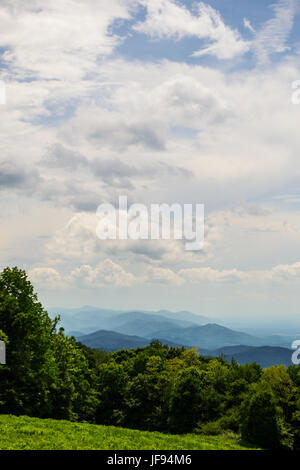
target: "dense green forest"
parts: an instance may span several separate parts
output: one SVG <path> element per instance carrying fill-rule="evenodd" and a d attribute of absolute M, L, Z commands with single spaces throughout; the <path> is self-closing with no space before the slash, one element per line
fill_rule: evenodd
<path fill-rule="evenodd" d="M 300 366 L 275 366 L 265 369 L 254 363 L 242 366 L 233 361 L 229 363 L 222 358 L 214 359 L 201 356 L 195 351 L 165 346 L 155 340 L 147 347 L 108 353 L 91 349 L 76 342 L 75 338 L 68 338 L 59 327 L 59 317 L 52 321 L 41 304 L 25 272 L 16 268 L 5 268 L 0 275 L 0 338 L 7 343 L 7 364 L 0 366 L 0 413 L 45 418 L 63 419 L 73 421 L 117 426 L 148 431 L 159 431 L 177 434 L 192 433 L 215 435 L 230 431 L 241 434 L 242 439 L 246 442 L 266 448 L 300 449 Z"/>

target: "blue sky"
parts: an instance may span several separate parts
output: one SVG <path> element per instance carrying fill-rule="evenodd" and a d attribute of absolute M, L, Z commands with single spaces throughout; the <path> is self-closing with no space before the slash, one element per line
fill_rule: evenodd
<path fill-rule="evenodd" d="M 213 0 L 209 2 L 162 0 L 45 0 L 2 0 L 0 7 L 0 79 L 6 83 L 6 104 L 1 104 L 0 213 L 2 232 L 0 243 L 1 266 L 16 265 L 26 268 L 44 304 L 68 307 L 91 304 L 109 308 L 188 309 L 203 314 L 251 321 L 280 319 L 284 313 L 291 321 L 298 316 L 300 277 L 300 221 L 299 106 L 293 104 L 293 83 L 300 79 L 299 0 Z M 153 203 L 204 203 L 206 212 L 205 245 L 201 252 L 187 253 L 179 241 L 100 241 L 96 236 L 97 206 L 102 203 L 115 203 L 120 195 L 126 195 L 130 201 L 149 205 Z"/>
<path fill-rule="evenodd" d="M 117 21 L 111 28 L 112 32 L 121 36 L 125 39 L 116 50 L 116 54 L 120 54 L 130 60 L 157 60 L 166 59 L 174 61 L 183 61 L 192 64 L 212 64 L 216 65 L 216 61 L 212 61 L 212 57 L 206 56 L 195 58 L 191 57 L 192 53 L 198 48 L 205 45 L 206 39 L 200 39 L 194 36 L 188 37 L 184 37 L 179 40 L 174 41 L 174 38 L 164 39 L 158 40 L 154 38 L 149 39 L 146 35 L 132 30 L 132 26 L 138 22 L 144 21 L 147 16 L 147 8 L 141 5 L 130 20 Z M 225 24 L 238 31 L 246 39 L 253 40 L 253 32 L 245 26 L 244 20 L 248 20 L 251 26 L 255 31 L 259 31 L 272 16 L 276 3 L 272 0 L 235 1 L 233 0 L 213 0 L 206 3 L 220 13 Z M 294 44 L 298 42 L 300 33 L 299 22 L 299 15 L 295 15 L 294 22 L 294 26 L 287 38 L 287 43 L 292 48 Z M 252 57 L 252 53 L 248 53 L 246 59 L 230 65 L 238 68 L 255 66 L 255 62 Z M 184 6 L 192 13 L 197 14 L 197 2 L 193 1 L 182 1 L 177 3 Z"/>

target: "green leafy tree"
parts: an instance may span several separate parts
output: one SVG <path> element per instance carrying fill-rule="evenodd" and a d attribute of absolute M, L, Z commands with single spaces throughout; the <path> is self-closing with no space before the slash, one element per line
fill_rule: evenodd
<path fill-rule="evenodd" d="M 203 411 L 205 407 L 205 401 L 204 392 L 206 381 L 206 372 L 199 370 L 197 367 L 193 366 L 182 371 L 176 379 L 174 389 L 170 398 L 170 416 L 169 421 L 171 429 L 175 432 L 180 433 L 184 433 L 192 431 L 203 418 Z"/>
<path fill-rule="evenodd" d="M 1 329 L 8 339 L 9 343 L 6 349 L 7 365 L 0 368 L 0 407 L 1 413 L 10 413 L 40 416 L 51 416 L 52 409 L 50 397 L 50 386 L 55 379 L 55 366 L 51 349 L 52 334 L 54 325 L 47 313 L 41 305 L 25 272 L 16 268 L 5 268 L 0 275 L 0 323 Z"/>
<path fill-rule="evenodd" d="M 171 369 L 165 371 L 166 359 L 164 357 L 154 355 L 149 358 L 145 368 L 145 372 L 134 377 L 128 384 L 126 388 L 125 410 L 126 416 L 126 423 L 133 427 L 150 430 L 167 430 L 167 422 L 169 414 L 169 401 L 170 393 L 174 380 L 174 376 Z"/>
<path fill-rule="evenodd" d="M 278 449 L 283 446 L 288 445 L 288 434 L 284 426 L 282 410 L 276 405 L 276 401 L 271 391 L 260 386 L 255 388 L 253 392 L 248 396 L 243 405 L 241 416 L 241 434 L 243 439 L 248 442 L 254 444 L 259 445 L 267 449 Z"/>
<path fill-rule="evenodd" d="M 83 350 L 78 348 L 75 343 L 75 338 L 69 338 L 64 335 L 63 329 L 60 329 L 58 333 L 53 335 L 52 344 L 52 348 L 56 366 L 56 379 L 52 387 L 51 397 L 53 402 L 53 417 L 61 419 L 94 421 L 95 410 L 98 404 L 97 383 L 97 377 L 95 371 L 89 367 L 89 362 Z"/>
<path fill-rule="evenodd" d="M 287 370 L 282 364 L 278 366 L 272 366 L 264 370 L 261 379 L 261 383 L 263 387 L 269 387 L 271 390 L 275 399 L 277 405 L 281 407 L 283 411 L 285 420 L 289 422 L 295 409 L 296 389 L 290 376 Z"/>
<path fill-rule="evenodd" d="M 97 424 L 115 425 L 123 423 L 124 415 L 124 406 L 125 390 L 128 380 L 128 376 L 123 365 L 112 362 L 102 364 L 99 368 L 99 403 L 96 412 L 96 420 Z"/>

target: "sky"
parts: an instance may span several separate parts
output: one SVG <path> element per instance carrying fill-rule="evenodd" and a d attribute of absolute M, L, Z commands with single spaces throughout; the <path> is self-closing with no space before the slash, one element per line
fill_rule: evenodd
<path fill-rule="evenodd" d="M 298 315 L 300 300 L 300 108 L 295 81 L 300 79 L 300 0 L 212 0 L 208 2 L 171 0 L 0 0 L 0 80 L 5 84 L 6 102 L 0 104 L 0 225 L 0 267 L 17 266 L 26 270 L 45 306 L 77 307 L 86 304 L 106 308 L 151 310 L 155 309 L 186 310 L 220 318 L 233 318 L 253 322 L 294 321 Z M 187 252 L 181 240 L 99 240 L 96 235 L 97 207 L 103 203 L 115 204 L 120 195 L 127 195 L 129 202 L 149 205 L 153 203 L 200 203 L 205 205 L 205 243 L 202 251 Z"/>

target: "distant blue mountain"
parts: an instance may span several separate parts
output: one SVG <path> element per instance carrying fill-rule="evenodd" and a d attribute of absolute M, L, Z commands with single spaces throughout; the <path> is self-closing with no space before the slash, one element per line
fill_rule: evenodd
<path fill-rule="evenodd" d="M 157 311 L 152 312 L 142 311 L 125 311 L 102 309 L 87 306 L 77 309 L 58 309 L 60 308 L 49 309 L 49 313 L 53 317 L 57 315 L 61 315 L 61 322 L 67 332 L 72 331 L 78 331 L 87 334 L 100 329 L 118 331 L 132 335 L 148 335 L 156 329 L 167 329 L 173 327 L 186 327 L 194 325 L 203 325 L 211 321 L 209 318 L 184 311 L 183 312 Z M 133 328 L 136 324 L 136 329 Z"/>
<path fill-rule="evenodd" d="M 248 364 L 254 362 L 258 363 L 261 367 L 266 368 L 275 365 L 284 365 L 287 367 L 293 364 L 291 360 L 293 351 L 287 348 L 272 346 L 251 347 L 247 346 L 236 346 L 234 347 L 227 347 L 221 348 L 215 351 L 202 351 L 202 355 L 215 357 L 222 356 L 226 360 L 230 361 L 233 357 L 240 365 Z"/>
<path fill-rule="evenodd" d="M 153 339 L 163 339 L 170 344 L 183 345 L 187 347 L 195 347 L 202 351 L 210 351 L 217 356 L 220 348 L 229 347 L 234 347 L 234 357 L 241 361 L 248 360 L 250 351 L 251 357 L 255 357 L 249 349 L 241 350 L 242 347 L 268 347 L 278 348 L 271 351 L 271 361 L 279 359 L 282 355 L 275 359 L 275 352 L 284 354 L 287 361 L 289 348 L 294 338 L 286 336 L 277 335 L 262 337 L 229 328 L 213 322 L 207 318 L 187 311 L 173 312 L 162 310 L 153 312 L 145 311 L 125 311 L 102 309 L 87 306 L 77 309 L 54 309 L 49 311 L 54 316 L 61 313 L 62 324 L 69 335 L 79 336 L 83 337 L 99 331 L 107 331 L 138 338 L 135 343 L 130 340 L 122 342 L 125 338 L 119 337 L 120 343 L 114 341 L 111 348 L 130 347 L 136 347 L 140 345 L 146 345 Z M 92 347 L 110 347 L 107 341 L 102 334 L 101 339 L 102 343 L 98 343 Z M 257 351 L 260 363 L 264 363 L 258 350 Z M 229 357 L 231 352 L 227 350 L 224 354 Z M 108 336 L 113 342 L 113 335 Z M 270 352 L 266 350 L 266 356 Z M 285 351 L 279 349 L 284 347 Z"/>
<path fill-rule="evenodd" d="M 84 336 L 78 337 L 76 340 L 89 347 L 105 351 L 116 351 L 122 349 L 133 349 L 141 347 L 145 347 L 149 345 L 150 341 L 148 339 L 132 335 L 128 335 L 115 332 L 113 331 L 101 330 Z M 178 347 L 182 346 L 167 340 L 161 340 L 162 344 L 167 344 L 174 347 Z"/>
<path fill-rule="evenodd" d="M 189 346 L 198 348 L 214 350 L 224 346 L 242 345 L 253 346 L 260 346 L 265 344 L 263 339 L 252 336 L 242 332 L 238 332 L 217 324 L 209 324 L 202 326 L 194 326 L 186 328 L 174 328 L 166 330 L 160 330 L 153 333 L 151 337 L 165 337 L 177 343 L 189 345 Z"/>
<path fill-rule="evenodd" d="M 242 345 L 225 347 L 214 350 L 198 349 L 199 353 L 204 356 L 215 357 L 222 357 L 226 360 L 231 361 L 233 357 L 238 363 L 242 365 L 256 362 L 265 368 L 274 365 L 278 365 L 282 364 L 288 367 L 291 363 L 292 351 L 286 348 L 267 346 L 254 347 Z M 100 330 L 88 335 L 82 336 L 77 338 L 78 341 L 92 348 L 110 352 L 122 349 L 134 349 L 142 347 L 146 347 L 150 343 L 149 339 L 144 338 L 132 335 L 126 335 L 112 331 Z M 181 345 L 165 339 L 158 338 L 162 344 L 167 344 L 171 347 L 180 347 Z"/>

